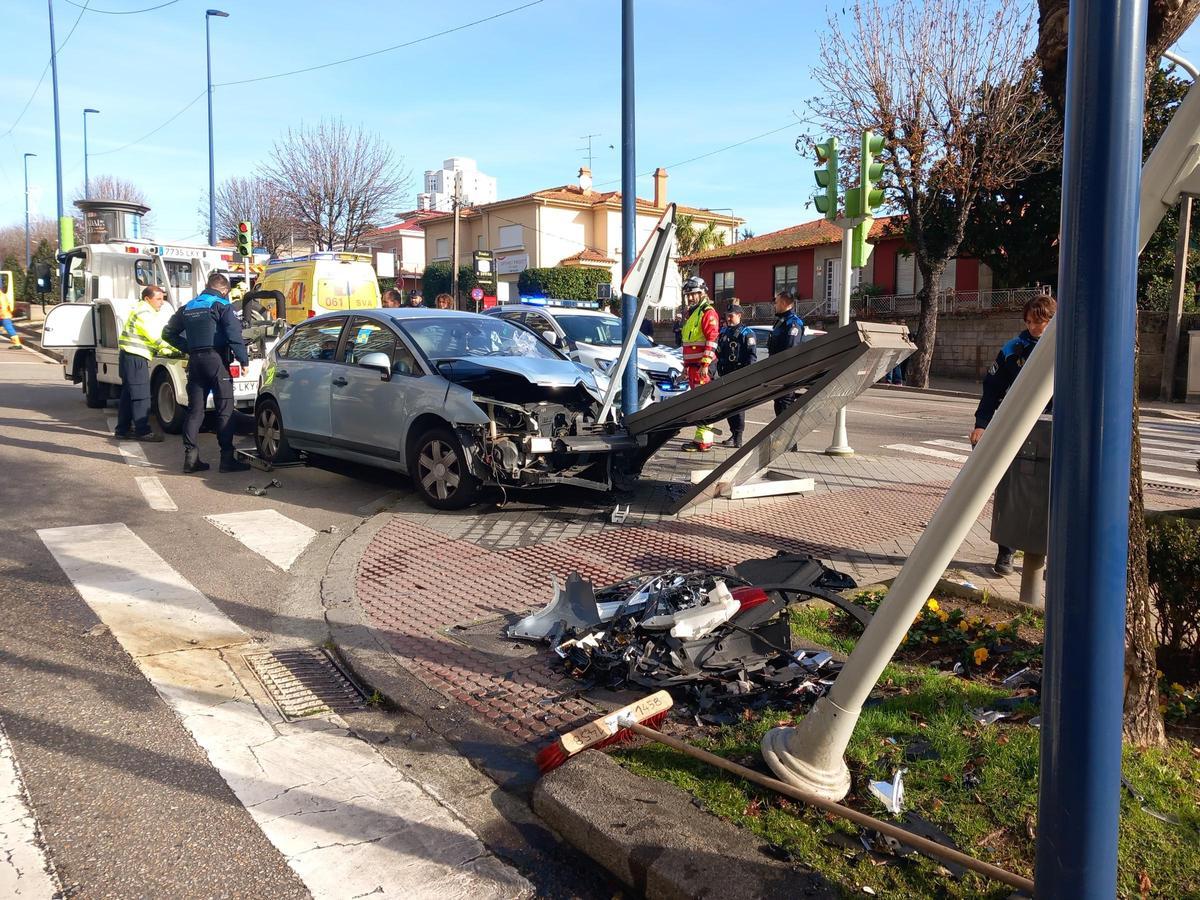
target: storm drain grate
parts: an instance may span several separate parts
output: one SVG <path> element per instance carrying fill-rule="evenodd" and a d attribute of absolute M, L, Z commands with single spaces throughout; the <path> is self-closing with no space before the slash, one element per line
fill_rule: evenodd
<path fill-rule="evenodd" d="M 283 716 L 289 720 L 335 712 L 358 710 L 364 707 L 363 694 L 357 685 L 325 650 L 314 648 L 309 649 L 254 653 L 246 655 L 245 659 Z"/>

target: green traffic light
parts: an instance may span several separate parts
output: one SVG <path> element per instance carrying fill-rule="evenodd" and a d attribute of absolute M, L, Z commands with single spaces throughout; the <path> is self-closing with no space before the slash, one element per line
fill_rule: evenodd
<path fill-rule="evenodd" d="M 824 167 L 814 172 L 816 183 L 822 190 L 814 199 L 815 208 L 826 218 L 832 222 L 836 217 L 837 211 L 838 172 L 838 142 L 836 137 L 830 137 L 826 141 L 814 144 L 817 160 Z"/>
<path fill-rule="evenodd" d="M 860 200 L 861 204 L 858 215 L 868 215 L 882 204 L 885 193 L 877 185 L 883 175 L 883 164 L 875 161 L 875 155 L 882 152 L 885 144 L 884 138 L 866 130 L 862 135 L 860 149 L 860 175 L 861 191 Z"/>

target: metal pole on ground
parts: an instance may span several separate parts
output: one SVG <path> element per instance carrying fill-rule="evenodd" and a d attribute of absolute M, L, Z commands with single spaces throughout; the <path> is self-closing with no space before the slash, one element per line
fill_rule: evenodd
<path fill-rule="evenodd" d="M 850 316 L 850 302 L 852 271 L 851 259 L 853 224 L 843 223 L 841 257 L 840 263 L 841 281 L 839 288 L 838 325 L 843 326 L 849 324 Z M 843 407 L 837 410 L 831 445 L 824 451 L 826 455 L 841 457 L 854 456 L 854 449 L 849 445 L 846 424 L 846 409 Z"/>
<path fill-rule="evenodd" d="M 622 273 L 627 274 L 632 268 L 638 252 L 636 244 L 636 172 L 635 149 L 634 0 L 622 0 L 621 35 L 622 124 Z M 628 415 L 638 411 L 638 365 L 636 341 L 623 375 L 622 386 L 622 413 Z M 634 328 L 636 298 L 626 294 L 621 299 L 622 337 L 627 337 Z"/>
<path fill-rule="evenodd" d="M 1053 562 L 1048 574 L 1035 895 L 1058 898 L 1114 897 L 1116 893 L 1121 757 L 1130 463 L 1136 322 L 1136 291 L 1147 0 L 1074 0 L 1069 13 L 1060 252 L 1056 395 L 1070 401 L 1055 404 L 1048 556 Z"/>

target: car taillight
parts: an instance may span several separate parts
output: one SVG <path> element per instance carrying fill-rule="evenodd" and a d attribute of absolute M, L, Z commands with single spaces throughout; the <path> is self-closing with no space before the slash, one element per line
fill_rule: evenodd
<path fill-rule="evenodd" d="M 229 369 L 231 377 L 236 378 L 241 377 L 241 367 L 239 363 L 235 362 L 230 365 Z"/>
<path fill-rule="evenodd" d="M 757 606 L 767 602 L 769 599 L 767 594 L 759 588 L 750 586 L 734 588 L 731 592 L 732 596 L 740 603 L 739 613 L 743 613 Z"/>

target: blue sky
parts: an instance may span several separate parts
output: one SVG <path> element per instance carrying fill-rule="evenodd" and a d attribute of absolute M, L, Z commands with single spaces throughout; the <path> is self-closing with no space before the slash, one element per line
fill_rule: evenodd
<path fill-rule="evenodd" d="M 251 173 L 286 127 L 332 115 L 367 126 L 388 140 L 413 174 L 410 208 L 424 171 L 455 155 L 477 158 L 481 169 L 498 178 L 501 198 L 572 181 L 583 160 L 581 135 L 592 133 L 596 184 L 619 180 L 620 112 L 619 0 L 543 0 L 527 9 L 411 47 L 305 74 L 215 90 L 217 179 Z M 825 18 L 823 3 L 769 0 L 640 0 L 637 4 L 638 172 L 668 166 L 670 198 L 693 206 L 734 209 L 759 234 L 812 218 L 812 164 L 792 149 L 801 126 L 789 127 L 813 90 L 808 71 Z M 90 173 L 114 174 L 140 184 L 153 208 L 155 238 L 200 240 L 204 226 L 198 209 L 207 186 L 207 116 L 203 97 L 155 135 L 122 150 L 179 111 L 205 87 L 204 0 L 179 0 L 160 9 L 126 16 L 85 12 L 59 56 L 64 182 L 68 208 L 82 177 L 82 108 L 100 108 L 89 120 Z M 214 82 L 250 78 L 315 65 L 408 41 L 518 7 L 529 0 L 480 0 L 434 3 L 216 0 L 231 17 L 212 20 Z M 5 3 L 5 46 L 0 65 L 0 225 L 23 217 L 22 153 L 30 152 L 31 201 L 34 214 L 55 215 L 53 122 L 49 73 L 21 120 L 12 128 L 49 57 L 46 4 L 32 0 Z M 60 47 L 81 11 L 66 0 L 54 0 Z M 90 0 L 100 11 L 139 10 L 165 0 Z M 1193 28 L 1176 49 L 1200 58 L 1200 30 Z M 686 165 L 673 165 L 771 131 L 775 133 Z M 652 193 L 649 177 L 639 178 L 639 194 Z"/>

